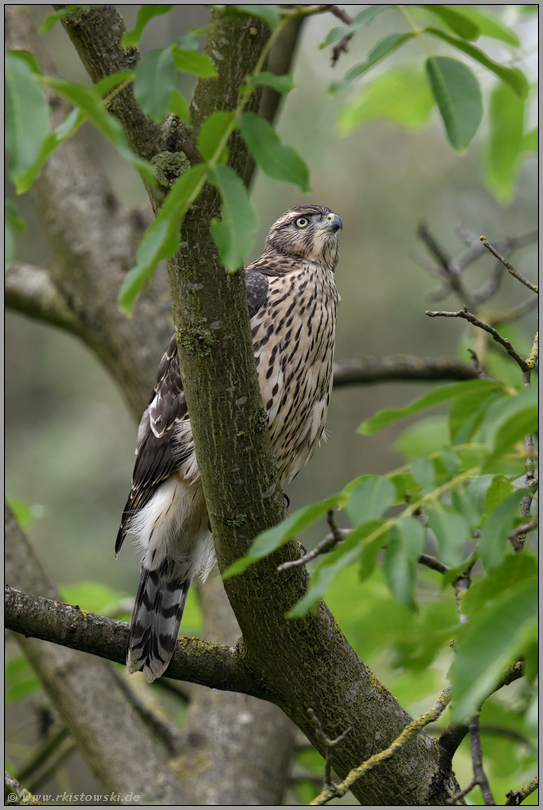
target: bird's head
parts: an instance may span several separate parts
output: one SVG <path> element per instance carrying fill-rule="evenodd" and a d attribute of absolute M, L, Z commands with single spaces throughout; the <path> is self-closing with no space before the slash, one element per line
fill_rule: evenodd
<path fill-rule="evenodd" d="M 342 229 L 343 225 L 341 218 L 325 206 L 307 204 L 290 209 L 273 224 L 266 239 L 266 253 L 279 253 L 300 260 L 307 260 L 321 265 L 330 270 L 334 271 L 338 260 L 338 232 Z"/>

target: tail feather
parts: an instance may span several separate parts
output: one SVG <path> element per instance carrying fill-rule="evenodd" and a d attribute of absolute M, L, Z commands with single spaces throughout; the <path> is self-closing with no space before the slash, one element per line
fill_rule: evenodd
<path fill-rule="evenodd" d="M 191 580 L 176 573 L 175 567 L 165 562 L 159 569 L 152 571 L 142 567 L 140 583 L 136 597 L 129 634 L 127 654 L 127 666 L 130 674 L 143 669 L 147 681 L 151 683 L 167 669 L 175 648 L 180 624 L 184 610 Z"/>

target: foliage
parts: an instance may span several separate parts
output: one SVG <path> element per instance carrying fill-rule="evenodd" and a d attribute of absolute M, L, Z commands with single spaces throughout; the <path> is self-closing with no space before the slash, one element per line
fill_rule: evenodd
<path fill-rule="evenodd" d="M 527 677 L 515 706 L 505 708 L 494 699 L 483 704 L 488 720 L 533 738 L 531 686 L 537 673 L 536 629 L 536 562 L 529 548 L 515 555 L 509 535 L 522 523 L 521 502 L 534 491 L 525 487 L 526 457 L 524 437 L 537 431 L 536 388 L 526 388 L 512 362 L 491 356 L 500 370 L 496 379 L 481 379 L 439 387 L 404 407 L 381 411 L 360 425 L 359 434 L 369 435 L 407 417 L 447 404 L 448 416 L 428 416 L 405 430 L 397 443 L 407 459 L 405 465 L 382 475 L 363 475 L 346 484 L 340 492 L 294 512 L 285 521 L 258 536 L 247 556 L 233 565 L 224 576 L 236 575 L 336 509 L 344 509 L 352 527 L 349 535 L 314 566 L 307 594 L 291 611 L 292 618 L 304 615 L 325 597 L 342 628 L 361 657 L 390 674 L 386 684 L 408 710 L 443 686 L 443 669 L 452 663 L 453 703 L 446 722 L 467 722 L 498 684 L 507 665 L 524 657 Z M 201 126 L 197 141 L 202 162 L 185 167 L 168 190 L 158 184 L 154 166 L 134 154 L 118 121 L 109 111 L 109 102 L 130 85 L 142 110 L 157 124 L 172 113 L 190 124 L 191 107 L 177 87 L 181 72 L 212 82 L 217 74 L 211 56 L 198 51 L 200 37 L 208 29 L 196 29 L 166 48 L 148 51 L 133 70 L 115 74 L 91 88 L 69 81 L 43 76 L 35 58 L 23 50 L 6 53 L 6 137 L 11 177 L 19 194 L 27 191 L 54 150 L 89 121 L 161 196 L 162 206 L 139 246 L 135 267 L 126 275 L 118 305 L 130 316 L 138 295 L 161 261 L 177 253 L 181 221 L 208 181 L 221 192 L 221 221 L 212 222 L 212 234 L 227 272 L 237 272 L 251 248 L 258 221 L 242 180 L 228 164 L 228 138 L 238 130 L 256 163 L 270 177 L 309 192 L 309 169 L 294 148 L 282 144 L 273 126 L 244 108 L 257 87 L 267 86 L 286 94 L 295 86 L 291 76 L 276 76 L 264 70 L 269 50 L 291 16 L 276 6 L 213 6 L 229 14 L 258 16 L 269 24 L 270 38 L 254 75 L 246 77 L 235 112 L 215 111 Z M 363 59 L 330 87 L 331 95 L 351 91 L 339 115 L 338 126 L 343 134 L 384 116 L 404 127 L 421 128 L 437 108 L 449 142 L 456 151 L 467 150 L 482 122 L 486 98 L 466 58 L 495 77 L 488 99 L 488 129 L 485 174 L 487 185 L 499 199 L 510 200 L 525 151 L 537 149 L 537 130 L 526 131 L 526 102 L 530 89 L 518 64 L 519 42 L 515 32 L 489 12 L 467 6 L 368 6 L 349 25 L 332 28 L 321 47 L 326 48 L 360 32 L 381 14 L 394 15 L 407 28 L 378 41 Z M 96 583 L 84 583 L 62 592 L 64 598 L 94 612 L 116 614 L 124 596 Z M 23 656 L 9 659 L 6 672 L 8 702 L 23 700 L 40 688 Z M 426 57 L 421 65 L 394 66 L 368 81 L 365 74 L 413 40 L 422 46 Z M 135 47 L 151 18 L 170 12 L 171 5 L 141 5 L 134 29 L 124 35 L 122 46 Z M 44 87 L 65 97 L 74 108 L 62 124 L 52 131 Z M 511 49 L 513 67 L 496 61 L 475 43 L 481 36 L 495 40 Z M 507 778 L 517 776 L 518 743 L 508 739 L 493 762 L 498 777 L 499 762 L 508 762 Z M 10 225 L 22 231 L 24 225 L 12 204 L 6 207 L 6 261 L 15 256 Z M 474 580 L 460 606 L 468 621 L 460 623 L 453 586 L 467 569 Z M 421 568 L 419 560 L 427 542 L 443 564 L 443 574 Z M 87 6 L 69 6 L 45 18 L 44 32 L 62 17 Z M 312 755 L 303 763 L 309 774 L 322 766 Z M 523 749 L 522 767 L 527 771 L 533 764 L 532 751 Z M 447 46 L 447 55 L 430 52 L 429 41 Z M 22 521 L 32 516 L 24 504 L 14 504 Z M 352 602 L 362 581 L 365 598 Z M 431 22 L 420 29 L 417 19 Z"/>

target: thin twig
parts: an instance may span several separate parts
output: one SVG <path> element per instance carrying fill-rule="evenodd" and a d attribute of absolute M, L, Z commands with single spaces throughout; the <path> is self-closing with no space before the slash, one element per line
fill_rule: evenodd
<path fill-rule="evenodd" d="M 442 693 L 434 707 L 409 724 L 389 747 L 383 751 L 374 755 L 350 772 L 346 778 L 340 784 L 326 788 L 314 799 L 310 802 L 310 806 L 324 805 L 332 799 L 342 797 L 356 781 L 367 773 L 388 760 L 410 740 L 418 735 L 423 728 L 439 718 L 450 701 L 450 684 Z"/>
<path fill-rule="evenodd" d="M 331 774 L 331 765 L 332 749 L 347 736 L 350 728 L 333 740 L 327 737 L 323 730 L 322 725 L 313 709 L 309 708 L 307 713 L 315 729 L 317 734 L 323 742 L 325 747 L 324 789 L 330 788 L 334 790 Z"/>
<path fill-rule="evenodd" d="M 462 624 L 467 622 L 467 617 L 462 612 L 462 600 L 471 584 L 471 572 L 476 560 L 472 559 L 469 564 L 459 577 L 454 580 L 453 584 L 460 623 Z"/>
<path fill-rule="evenodd" d="M 483 795 L 483 799 L 486 806 L 494 806 L 496 804 L 492 795 L 486 774 L 483 768 L 483 756 L 479 730 L 479 715 L 477 714 L 472 719 L 469 724 L 470 741 L 472 754 L 472 761 L 474 776 L 481 789 Z"/>
<path fill-rule="evenodd" d="M 437 268 L 441 270 L 440 276 L 446 279 L 448 285 L 459 297 L 464 305 L 475 308 L 475 303 L 469 291 L 465 288 L 461 278 L 461 272 L 462 268 L 457 260 L 452 259 L 432 235 L 425 223 L 420 223 L 417 232 L 418 235 L 426 245 L 437 261 Z"/>
<path fill-rule="evenodd" d="M 538 286 L 533 284 L 515 269 L 508 260 L 499 253 L 488 241 L 485 236 L 481 236 L 480 239 L 484 246 L 506 267 L 510 274 L 514 276 L 519 281 L 534 292 L 538 294 Z"/>
<path fill-rule="evenodd" d="M 5 792 L 7 794 L 5 801 L 6 806 L 35 805 L 42 804 L 36 798 L 13 777 L 5 770 Z"/>
<path fill-rule="evenodd" d="M 506 794 L 507 800 L 504 806 L 518 806 L 533 792 L 538 789 L 538 777 L 536 776 L 531 782 L 519 791 L 511 790 Z"/>
<path fill-rule="evenodd" d="M 445 573 L 449 571 L 449 567 L 436 558 L 432 556 L 425 554 L 421 554 L 419 557 L 418 562 L 433 570 L 435 570 L 441 573 Z"/>
<path fill-rule="evenodd" d="M 433 311 L 427 310 L 426 313 L 429 317 L 438 317 L 461 318 L 466 320 L 475 326 L 491 334 L 494 340 L 504 347 L 509 355 L 517 362 L 523 372 L 527 371 L 529 367 L 525 359 L 520 356 L 515 350 L 508 339 L 503 337 L 491 326 L 487 323 L 479 319 L 465 307 L 457 312 L 441 311 Z"/>
<path fill-rule="evenodd" d="M 130 685 L 122 676 L 118 674 L 118 683 L 128 700 L 145 723 L 158 737 L 164 744 L 170 756 L 175 756 L 178 751 L 180 740 L 180 731 L 169 719 L 161 715 L 156 698 L 150 693 L 152 697 L 144 697 L 142 692 L 139 688 L 138 679 L 132 679 Z"/>
<path fill-rule="evenodd" d="M 333 509 L 327 513 L 327 521 L 332 531 L 321 541 L 318 544 L 314 549 L 298 559 L 287 561 L 277 567 L 277 571 L 283 571 L 296 566 L 304 565 L 318 556 L 326 553 L 332 550 L 337 545 L 344 540 L 351 530 L 345 529 L 339 529 L 336 525 L 333 516 Z"/>
<path fill-rule="evenodd" d="M 468 349 L 469 354 L 472 358 L 473 364 L 479 378 L 486 379 L 492 379 L 486 373 L 483 369 L 480 363 L 477 353 L 473 349 Z"/>
<path fill-rule="evenodd" d="M 445 801 L 449 805 L 454 805 L 458 801 L 464 798 L 467 794 L 471 792 L 478 783 L 477 779 L 474 777 L 468 785 L 467 787 L 457 793 Z"/>

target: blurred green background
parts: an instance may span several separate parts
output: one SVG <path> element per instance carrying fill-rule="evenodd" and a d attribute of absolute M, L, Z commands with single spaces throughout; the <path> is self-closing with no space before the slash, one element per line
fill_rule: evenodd
<path fill-rule="evenodd" d="M 317 49 L 336 22 L 326 14 L 306 20 L 293 67 L 296 89 L 286 97 L 277 128 L 283 142 L 295 147 L 311 168 L 311 195 L 258 174 L 251 196 L 260 219 L 260 231 L 250 260 L 260 255 L 269 226 L 284 211 L 302 201 L 323 203 L 343 218 L 337 281 L 341 296 L 336 347 L 336 360 L 402 353 L 426 356 L 457 356 L 468 363 L 464 322 L 426 318 L 430 291 L 439 284 L 413 260 L 414 251 L 425 252 L 415 235 L 419 221 L 426 221 L 433 234 L 453 256 L 464 250 L 453 229 L 462 224 L 493 242 L 530 231 L 537 226 L 537 163 L 531 156 L 523 166 L 514 200 L 507 206 L 499 205 L 483 183 L 485 121 L 466 155 L 456 154 L 449 145 L 436 111 L 424 131 L 401 130 L 386 121 L 373 122 L 345 137 L 339 136 L 335 121 L 348 96 L 329 96 L 326 89 L 384 36 L 399 29 L 388 12 L 358 34 L 335 68 L 330 67 L 330 49 Z M 137 433 L 116 387 L 95 357 L 73 337 L 8 312 L 6 322 L 6 494 L 30 504 L 34 519 L 27 533 L 52 579 L 62 585 L 93 579 L 134 595 L 139 577 L 138 557 L 128 545 L 116 562 L 112 548 L 130 483 Z M 360 473 L 383 473 L 405 462 L 394 443 L 409 422 L 395 424 L 371 437 L 354 434 L 359 423 L 380 408 L 402 405 L 433 387 L 419 383 L 388 383 L 335 390 L 327 422 L 329 439 L 287 490 L 293 510 L 338 490 Z M 147 197 L 138 176 L 103 139 L 86 125 L 82 134 L 94 144 L 97 160 L 104 162 L 121 202 L 148 208 Z M 164 46 L 183 33 L 206 22 L 209 13 L 203 6 L 177 5 L 170 14 L 152 20 L 141 41 L 141 51 Z M 50 252 L 30 193 L 16 199 L 19 211 L 28 224 L 27 235 L 17 235 L 17 259 L 47 267 Z M 60 23 L 43 37 L 61 75 L 88 84 L 88 78 Z M 527 58 L 522 67 L 532 83 L 536 76 L 536 17 L 518 18 L 515 27 Z M 526 290 L 508 276 L 490 306 L 494 311 L 526 299 Z M 420 61 L 420 46 L 413 41 L 371 72 L 370 79 L 393 66 Z M 537 251 L 533 245 L 516 254 L 514 264 L 527 277 L 535 279 Z M 419 695 L 439 691 L 444 672 L 439 670 L 416 695 L 405 695 L 404 707 L 416 714 Z M 494 265 L 486 255 L 467 271 L 466 284 L 475 288 Z M 379 660 L 378 644 L 367 643 L 368 662 L 384 680 L 393 662 Z M 537 327 L 534 313 L 516 325 L 524 353 Z M 494 84 L 494 76 L 470 62 L 484 92 Z M 323 537 L 327 530 L 324 522 L 301 539 L 310 547 Z M 499 61 L 509 53 L 498 43 L 485 41 L 485 50 Z M 129 29 L 134 25 L 137 5 L 118 6 Z M 34 4 L 32 14 L 39 24 L 51 7 Z M 517 7 L 489 6 L 513 19 Z M 439 308 L 458 309 L 458 301 L 450 297 Z M 330 605 L 342 613 L 339 590 Z M 438 580 L 430 574 L 427 587 L 436 592 Z M 352 17 L 364 6 L 349 5 Z M 189 95 L 191 77 L 182 89 Z M 8 185 L 8 196 L 15 199 L 13 188 Z"/>

